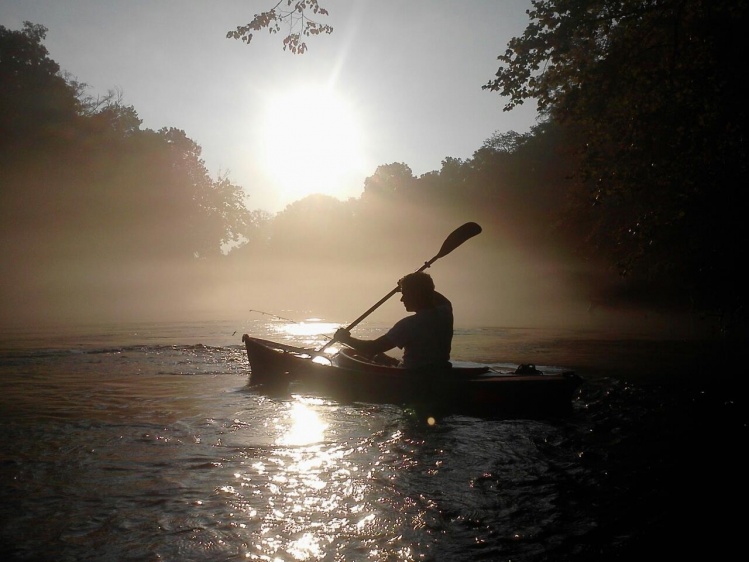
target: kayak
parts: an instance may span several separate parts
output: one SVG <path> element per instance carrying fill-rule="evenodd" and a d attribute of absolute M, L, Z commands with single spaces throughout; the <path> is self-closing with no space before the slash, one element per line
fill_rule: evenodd
<path fill-rule="evenodd" d="M 275 395 L 296 391 L 324 397 L 343 402 L 383 403 L 410 406 L 443 415 L 451 413 L 505 418 L 518 416 L 541 417 L 565 415 L 571 412 L 573 398 L 583 379 L 572 370 L 546 375 L 531 365 L 523 365 L 513 370 L 502 370 L 484 365 L 453 365 L 450 369 L 435 373 L 416 373 L 400 367 L 384 364 L 379 357 L 371 358 L 346 347 L 329 354 L 245 335 L 241 338 L 245 345 L 250 366 L 250 386 Z"/>

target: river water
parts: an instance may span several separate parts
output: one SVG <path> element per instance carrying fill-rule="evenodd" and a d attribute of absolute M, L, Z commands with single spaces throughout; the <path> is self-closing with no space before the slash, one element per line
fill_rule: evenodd
<path fill-rule="evenodd" d="M 248 366 L 240 332 L 307 345 L 326 341 L 325 327 L 286 323 L 264 318 L 238 330 L 229 323 L 85 327 L 69 335 L 33 331 L 0 333 L 0 555 L 11 560 L 475 561 L 543 561 L 634 560 L 701 556 L 712 560 L 729 558 L 740 545 L 746 510 L 746 416 L 741 370 L 712 369 L 700 343 L 542 330 L 480 328 L 456 330 L 453 358 L 505 366 L 530 361 L 544 369 L 573 368 L 586 379 L 574 398 L 572 415 L 561 419 L 485 419 L 451 416 L 432 427 L 419 424 L 397 405 L 342 404 L 301 394 L 273 399 L 248 387 Z"/>

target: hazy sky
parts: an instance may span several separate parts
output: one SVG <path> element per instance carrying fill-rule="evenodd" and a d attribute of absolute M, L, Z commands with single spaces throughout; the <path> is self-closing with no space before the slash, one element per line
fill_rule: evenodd
<path fill-rule="evenodd" d="M 257 32 L 251 45 L 226 37 L 226 33 L 273 6 L 276 0 L 0 0 L 0 25 L 19 30 L 25 20 L 48 27 L 46 44 L 51 57 L 78 80 L 89 85 L 93 96 L 120 89 L 125 104 L 135 106 L 145 128 L 177 127 L 201 146 L 206 164 L 214 179 L 224 172 L 250 194 L 249 207 L 274 212 L 311 192 L 323 192 L 343 198 L 360 196 L 365 178 L 372 175 L 378 165 L 403 161 L 417 176 L 440 168 L 444 157 L 469 158 L 493 132 L 526 131 L 535 123 L 535 107 L 528 104 L 509 113 L 502 111 L 503 98 L 480 87 L 492 79 L 508 40 L 523 33 L 531 0 L 319 0 L 331 15 L 317 19 L 334 27 L 334 33 L 307 39 L 308 53 L 298 56 L 282 50 L 283 33 Z"/>

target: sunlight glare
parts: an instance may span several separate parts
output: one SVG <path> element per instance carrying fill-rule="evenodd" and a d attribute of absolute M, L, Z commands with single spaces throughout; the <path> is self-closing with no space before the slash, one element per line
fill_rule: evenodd
<path fill-rule="evenodd" d="M 295 541 L 292 541 L 288 546 L 288 552 L 294 559 L 299 560 L 320 559 L 323 553 L 323 552 L 320 546 L 320 540 L 311 533 L 304 533 L 300 538 Z"/>
<path fill-rule="evenodd" d="M 360 529 L 364 528 L 364 527 L 372 524 L 375 519 L 375 515 L 371 513 L 370 513 L 357 522 L 356 527 Z"/>
<path fill-rule="evenodd" d="M 303 87 L 269 95 L 261 130 L 262 160 L 265 172 L 281 192 L 279 197 L 288 204 L 314 193 L 320 193 L 344 199 L 361 191 L 363 180 L 369 168 L 364 164 L 362 131 L 356 112 L 352 105 L 330 88 L 320 87 Z"/>
<path fill-rule="evenodd" d="M 301 402 L 295 402 L 289 413 L 291 424 L 277 442 L 281 445 L 291 445 L 300 446 L 313 444 L 324 440 L 324 433 L 328 425 L 322 421 L 317 413 L 307 405 Z"/>
<path fill-rule="evenodd" d="M 310 322 L 306 321 L 274 325 L 272 327 L 276 332 L 293 336 L 312 336 L 330 334 L 334 333 L 339 326 L 335 323 L 314 321 L 312 318 Z"/>
<path fill-rule="evenodd" d="M 338 324 L 327 322 L 322 322 L 315 319 L 309 319 L 308 321 L 288 323 L 279 323 L 271 326 L 271 329 L 277 333 L 282 335 L 288 340 L 296 341 L 298 345 L 310 346 L 315 347 L 322 344 L 324 340 L 328 340 L 339 326 Z M 317 356 L 312 361 L 323 364 L 330 364 L 330 359 L 324 356 Z M 324 350 L 324 355 L 334 355 L 337 351 L 337 346 L 330 346 Z"/>

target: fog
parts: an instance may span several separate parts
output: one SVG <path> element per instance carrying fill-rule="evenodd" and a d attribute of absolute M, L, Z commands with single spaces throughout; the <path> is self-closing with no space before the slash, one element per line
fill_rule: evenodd
<path fill-rule="evenodd" d="M 396 286 L 398 278 L 421 267 L 437 253 L 443 240 L 454 226 L 443 222 L 418 229 L 422 234 L 396 241 L 356 239 L 357 247 L 377 246 L 378 251 L 355 255 L 345 239 L 340 239 L 340 254 L 334 240 L 326 242 L 328 253 L 296 250 L 286 257 L 237 251 L 217 260 L 130 257 L 112 261 L 99 256 L 56 253 L 49 247 L 35 249 L 27 243 L 23 253 L 5 251 L 6 270 L 2 279 L 2 329 L 9 330 L 20 328 L 97 324 L 186 321 L 228 321 L 241 325 L 257 310 L 301 321 L 311 317 L 347 326 Z M 496 327 L 555 328 L 665 337 L 699 336 L 711 327 L 689 312 L 679 313 L 655 306 L 645 307 L 605 298 L 605 287 L 593 285 L 592 279 L 604 279 L 610 289 L 622 281 L 604 269 L 595 270 L 569 259 L 540 255 L 534 248 L 507 244 L 505 234 L 489 227 L 428 268 L 438 289 L 453 302 L 456 327 Z M 397 293 L 361 323 L 389 324 L 406 314 Z"/>
<path fill-rule="evenodd" d="M 549 327 L 668 337 L 709 333 L 718 319 L 703 318 L 683 307 L 693 300 L 707 309 L 724 311 L 742 321 L 744 291 L 727 243 L 744 238 L 734 198 L 721 196 L 723 185 L 734 187 L 744 168 L 735 165 L 724 179 L 716 165 L 727 161 L 710 147 L 703 155 L 713 168 L 692 168 L 703 156 L 698 149 L 662 153 L 661 173 L 642 185 L 632 179 L 655 170 L 649 156 L 638 163 L 640 149 L 616 148 L 633 162 L 599 167 L 585 139 L 617 139 L 620 131 L 581 130 L 550 120 L 524 133 L 494 131 L 468 159 L 446 156 L 439 169 L 416 176 L 398 154 L 383 160 L 360 185 L 346 186 L 345 193 L 362 193 L 345 201 L 323 196 L 306 196 L 273 215 L 259 210 L 249 198 L 269 185 L 236 185 L 228 174 L 211 177 L 199 143 L 178 126 L 146 129 L 137 109 L 115 95 L 93 99 L 48 56 L 45 27 L 28 23 L 16 31 L 1 27 L 0 60 L 4 87 L 0 91 L 0 260 L 2 264 L 0 329 L 134 322 L 243 321 L 251 308 L 298 319 L 313 317 L 346 326 L 394 287 L 398 279 L 434 256 L 450 231 L 471 220 L 480 224 L 484 231 L 435 263 L 430 270 L 440 291 L 453 301 L 457 327 Z M 365 321 L 385 325 L 405 314 L 397 298 L 388 301 Z M 423 128 L 411 126 L 423 110 L 398 119 L 395 132 L 418 131 L 415 146 L 435 140 Z M 658 124 L 667 134 L 675 118 L 701 122 L 698 102 Z M 304 160 L 291 154 L 282 164 L 299 168 L 298 193 L 308 193 Z M 579 110 L 578 123 L 595 122 L 599 105 L 595 96 Z M 700 125 L 695 138 L 714 139 L 699 146 L 722 146 L 723 136 L 706 137 Z M 290 134 L 288 147 L 308 151 L 313 141 L 301 142 Z M 224 256 L 219 249 L 237 238 L 248 241 Z M 733 159 L 743 162 L 739 144 L 724 145 Z M 618 277 L 616 262 L 632 270 L 628 279 Z M 595 178 L 615 178 L 605 187 L 588 185 Z M 435 123 L 444 123 L 444 112 L 426 112 Z M 632 164 L 631 179 L 615 179 Z M 262 155 L 249 152 L 242 157 L 253 163 Z M 673 180 L 668 170 L 678 170 L 685 181 Z M 699 65 L 689 77 L 703 75 Z"/>

